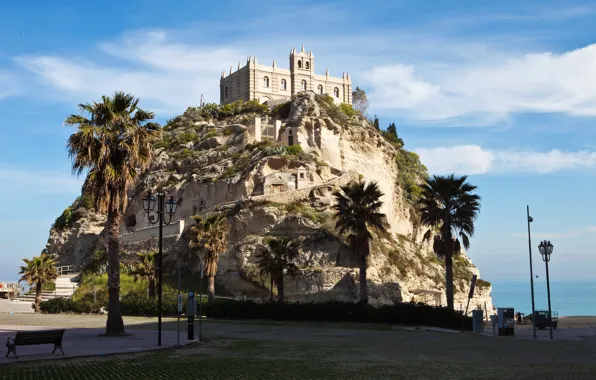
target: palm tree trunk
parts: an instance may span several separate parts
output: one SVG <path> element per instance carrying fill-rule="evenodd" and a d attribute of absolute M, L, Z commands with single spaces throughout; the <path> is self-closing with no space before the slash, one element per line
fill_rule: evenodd
<path fill-rule="evenodd" d="M 284 286 L 283 271 L 279 274 L 277 283 L 278 301 L 279 303 L 283 303 L 284 301 Z"/>
<path fill-rule="evenodd" d="M 367 262 L 369 246 L 368 247 L 368 242 L 364 241 L 366 242 L 359 244 L 360 248 L 362 250 L 360 258 L 360 268 L 359 272 L 360 288 L 360 302 L 368 305 L 368 298 L 367 275 Z"/>
<path fill-rule="evenodd" d="M 445 257 L 445 268 L 446 272 L 445 276 L 446 280 L 446 290 L 447 306 L 450 310 L 454 310 L 454 301 L 453 278 L 453 258 L 451 253 L 447 253 Z"/>
<path fill-rule="evenodd" d="M 362 257 L 360 261 L 359 279 L 360 283 L 360 302 L 366 304 L 368 304 L 368 299 L 367 276 L 367 267 L 366 258 Z"/>
<path fill-rule="evenodd" d="M 270 301 L 273 302 L 273 296 L 274 282 L 273 275 L 270 275 Z"/>
<path fill-rule="evenodd" d="M 208 277 L 208 299 L 210 302 L 214 300 L 215 296 L 215 282 L 214 275 Z"/>
<path fill-rule="evenodd" d="M 36 313 L 39 312 L 40 312 L 40 306 L 42 299 L 42 294 L 41 296 L 42 290 L 42 285 L 41 281 L 40 281 L 36 283 L 36 292 L 34 304 L 34 309 Z"/>
<path fill-rule="evenodd" d="M 155 298 L 156 293 L 155 280 L 153 277 L 150 277 L 148 281 L 148 288 L 149 298 Z"/>
<path fill-rule="evenodd" d="M 108 313 L 106 325 L 106 335 L 120 335 L 125 333 L 124 328 L 119 301 L 120 279 L 119 240 L 120 212 L 112 210 L 119 205 L 113 206 L 113 197 L 110 196 L 110 207 L 106 223 L 107 235 L 106 239 L 107 243 L 108 271 Z"/>

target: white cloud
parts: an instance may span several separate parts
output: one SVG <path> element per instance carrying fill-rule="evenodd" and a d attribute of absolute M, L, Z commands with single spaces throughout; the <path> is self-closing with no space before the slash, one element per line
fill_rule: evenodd
<path fill-rule="evenodd" d="M 142 99 L 143 106 L 157 112 L 170 114 L 182 111 L 188 106 L 199 103 L 201 94 L 205 95 L 207 101 L 219 102 L 219 79 L 223 68 L 241 60 L 247 61 L 245 56 L 231 49 L 207 46 L 188 45 L 169 41 L 165 32 L 161 31 L 130 34 L 119 41 L 100 45 L 100 49 L 108 58 L 117 59 L 118 63 L 101 65 L 87 59 L 65 58 L 51 55 L 19 57 L 18 61 L 28 69 L 41 77 L 44 83 L 58 90 L 61 95 L 73 100 L 92 99 L 120 90 L 131 92 Z"/>
<path fill-rule="evenodd" d="M 456 121 L 484 125 L 506 120 L 511 114 L 524 112 L 537 113 L 565 113 L 577 116 L 596 116 L 596 62 L 596 43 L 580 49 L 559 54 L 549 52 L 528 54 L 518 57 L 510 57 L 497 62 L 436 67 L 428 66 L 421 68 L 400 64 L 372 68 L 365 76 L 372 86 L 370 97 L 371 103 L 380 108 L 391 109 L 413 119 L 429 121 Z"/>
<path fill-rule="evenodd" d="M 546 152 L 503 150 L 487 150 L 477 145 L 458 145 L 460 146 L 446 147 L 420 148 L 415 150 L 431 173 L 436 174 L 456 173 L 468 175 L 494 173 L 523 172 L 549 173 L 578 168 L 596 168 L 596 152 L 587 151 L 568 152 L 557 150 Z"/>
<path fill-rule="evenodd" d="M 4 166 L 0 166 L 0 183 L 9 184 L 0 188 L 0 195 L 8 196 L 12 197 L 16 194 L 50 194 L 79 195 L 83 181 L 83 178 L 77 178 L 61 173 L 22 167 Z"/>

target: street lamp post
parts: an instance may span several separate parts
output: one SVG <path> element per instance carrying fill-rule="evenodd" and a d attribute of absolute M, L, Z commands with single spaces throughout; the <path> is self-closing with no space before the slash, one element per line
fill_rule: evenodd
<path fill-rule="evenodd" d="M 534 339 L 538 338 L 537 337 L 536 332 L 536 324 L 535 320 L 536 320 L 535 308 L 534 285 L 534 281 L 532 257 L 531 242 L 530 224 L 533 220 L 529 213 L 529 204 L 527 207 L 527 216 L 528 236 L 529 252 L 530 274 L 531 296 L 532 315 L 533 335 Z"/>
<path fill-rule="evenodd" d="M 166 196 L 162 193 L 157 193 L 157 198 L 149 191 L 147 195 L 143 200 L 143 207 L 148 216 L 148 220 L 150 224 L 159 224 L 158 255 L 158 346 L 161 346 L 162 328 L 162 292 L 163 270 L 163 224 L 169 225 L 176 210 L 177 204 L 172 195 L 167 201 L 165 200 Z M 157 219 L 155 221 L 150 212 L 154 211 L 156 202 L 157 204 Z M 167 214 L 167 221 L 165 215 Z"/>
<path fill-rule="evenodd" d="M 550 256 L 552 253 L 554 247 L 550 241 L 545 240 L 540 243 L 538 247 L 546 266 L 547 286 L 548 307 L 549 319 L 550 339 L 553 339 L 552 314 L 551 307 L 550 287 L 549 274 L 549 268 L 548 264 L 550 260 Z"/>

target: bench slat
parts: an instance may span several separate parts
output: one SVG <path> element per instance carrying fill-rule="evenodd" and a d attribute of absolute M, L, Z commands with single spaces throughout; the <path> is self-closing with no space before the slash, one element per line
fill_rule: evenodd
<path fill-rule="evenodd" d="M 63 336 L 65 330 L 47 330 L 43 331 L 18 331 L 14 339 L 14 343 L 16 346 L 23 345 L 50 344 L 57 344 L 61 343 Z"/>

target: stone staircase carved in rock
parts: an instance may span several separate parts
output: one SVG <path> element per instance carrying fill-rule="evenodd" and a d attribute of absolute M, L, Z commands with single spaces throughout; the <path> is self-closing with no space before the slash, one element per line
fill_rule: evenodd
<path fill-rule="evenodd" d="M 42 291 L 42 301 L 57 298 L 71 298 L 78 286 L 80 273 L 73 272 L 72 266 L 57 267 L 59 275 L 55 282 L 55 291 Z M 18 297 L 18 301 L 29 302 L 34 302 L 35 296 L 34 286 L 32 286 L 29 294 L 25 294 Z"/>

